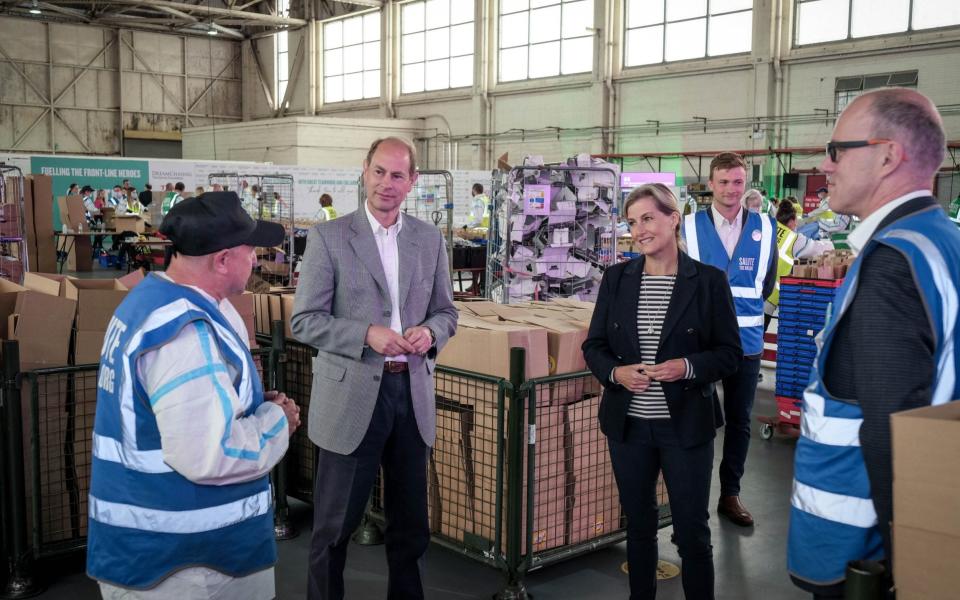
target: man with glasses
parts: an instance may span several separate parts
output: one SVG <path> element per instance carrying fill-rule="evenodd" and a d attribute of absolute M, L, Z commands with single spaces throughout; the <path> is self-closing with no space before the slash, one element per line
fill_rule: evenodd
<path fill-rule="evenodd" d="M 953 351 L 960 287 L 960 234 L 931 194 L 930 185 L 945 156 L 945 132 L 935 105 L 923 95 L 908 89 L 883 89 L 861 95 L 840 115 L 820 169 L 826 174 L 833 210 L 861 218 L 861 224 L 847 239 L 858 255 L 836 297 L 804 399 L 801 434 L 797 447 L 788 544 L 788 568 L 794 583 L 820 598 L 842 598 L 848 561 L 882 560 L 891 574 L 893 559 L 890 526 L 893 518 L 890 414 L 960 398 L 960 354 Z M 882 583 L 890 589 L 889 574 Z"/>
<path fill-rule="evenodd" d="M 387 138 L 373 142 L 362 167 L 366 198 L 363 208 L 349 215 L 317 224 L 309 233 L 291 321 L 292 333 L 301 341 L 317 348 L 308 425 L 309 438 L 318 446 L 313 529 L 310 554 L 307 597 L 311 600 L 341 600 L 345 595 L 343 572 L 349 538 L 360 522 L 378 470 L 383 467 L 386 524 L 385 539 L 388 568 L 388 598 L 424 598 L 419 566 L 430 540 L 427 510 L 427 460 L 435 435 L 434 363 L 438 352 L 456 331 L 457 318 L 443 237 L 437 228 L 399 211 L 417 178 L 415 149 L 407 140 Z"/>

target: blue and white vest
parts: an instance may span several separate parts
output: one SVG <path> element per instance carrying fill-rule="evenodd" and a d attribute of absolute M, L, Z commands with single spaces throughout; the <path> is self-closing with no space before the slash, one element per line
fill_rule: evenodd
<path fill-rule="evenodd" d="M 271 491 L 268 475 L 246 483 L 219 486 L 195 484 L 170 468 L 163 460 L 160 435 L 152 405 L 158 398 L 149 398 L 137 376 L 137 360 L 141 355 L 172 340 L 187 324 L 205 322 L 201 335 L 209 335 L 231 367 L 242 374 L 232 383 L 249 416 L 263 401 L 263 389 L 248 347 L 213 303 L 195 291 L 151 274 L 130 293 L 116 310 L 105 337 L 98 380 L 89 507 L 88 574 L 95 579 L 130 588 L 151 588 L 177 569 L 202 565 L 239 578 L 270 566 L 276 562 Z M 228 447 L 230 409 L 228 401 L 212 397 L 208 400 L 223 404 L 228 427 L 221 444 L 226 455 L 248 458 L 242 450 Z M 201 366 L 180 378 L 208 375 L 211 367 Z"/>
<path fill-rule="evenodd" d="M 758 355 L 763 351 L 764 303 L 763 293 L 764 282 L 770 267 L 770 262 L 776 258 L 775 226 L 769 216 L 749 213 L 733 255 L 729 258 L 715 227 L 711 221 L 707 209 L 684 217 L 683 237 L 686 241 L 688 255 L 695 260 L 717 267 L 726 273 L 734 300 L 743 351 L 745 356 Z"/>
<path fill-rule="evenodd" d="M 859 437 L 862 419 L 860 406 L 831 397 L 827 392 L 822 378 L 837 327 L 855 295 L 860 267 L 865 257 L 882 244 L 897 250 L 906 258 L 914 274 L 932 326 L 935 340 L 935 360 L 937 376 L 932 389 L 931 403 L 936 405 L 960 398 L 960 384 L 956 375 L 960 369 L 960 339 L 957 328 L 960 311 L 960 233 L 937 205 L 897 220 L 875 235 L 852 265 L 834 300 L 826 326 L 817 339 L 820 346 L 808 386 L 804 393 L 800 436 L 795 455 L 795 471 L 788 542 L 788 571 L 799 579 L 819 585 L 832 585 L 844 580 L 847 562 L 853 560 L 875 560 L 883 558 L 884 550 Z"/>

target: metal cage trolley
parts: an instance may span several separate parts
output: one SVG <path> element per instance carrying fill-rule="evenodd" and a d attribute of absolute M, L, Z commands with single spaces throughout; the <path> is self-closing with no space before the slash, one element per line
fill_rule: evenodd
<path fill-rule="evenodd" d="M 493 207 L 487 257 L 487 296 L 494 301 L 507 304 L 514 301 L 572 297 L 584 300 L 595 300 L 603 270 L 616 263 L 616 226 L 620 191 L 619 174 L 614 165 L 593 163 L 589 166 L 577 164 L 553 165 L 527 165 L 493 173 Z"/>
<path fill-rule="evenodd" d="M 285 228 L 285 237 L 281 247 L 259 255 L 258 266 L 262 278 L 273 286 L 291 286 L 297 260 L 294 247 L 294 176 L 286 174 L 265 174 L 213 173 L 208 176 L 209 183 L 222 185 L 224 190 L 235 191 L 239 196 L 244 207 L 253 218 L 279 223 Z"/>
<path fill-rule="evenodd" d="M 24 190 L 25 180 L 19 167 L 0 163 L 0 277 L 19 284 L 23 283 L 24 272 L 29 271 L 29 260 L 25 235 L 24 212 Z"/>

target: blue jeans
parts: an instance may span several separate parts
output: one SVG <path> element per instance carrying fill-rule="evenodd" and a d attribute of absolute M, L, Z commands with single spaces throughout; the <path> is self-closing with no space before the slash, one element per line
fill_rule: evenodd
<path fill-rule="evenodd" d="M 680 446 L 672 421 L 665 419 L 650 420 L 630 417 L 626 425 L 624 441 L 620 442 L 608 438 L 609 451 L 622 505 L 627 518 L 627 549 L 631 600 L 652 600 L 656 595 L 656 573 L 658 558 L 657 530 L 658 512 L 656 489 L 658 474 L 662 470 L 669 497 L 675 536 L 682 562 L 682 583 L 686 600 L 712 600 L 714 596 L 714 571 L 708 509 L 714 450 L 713 441 L 687 448 Z"/>

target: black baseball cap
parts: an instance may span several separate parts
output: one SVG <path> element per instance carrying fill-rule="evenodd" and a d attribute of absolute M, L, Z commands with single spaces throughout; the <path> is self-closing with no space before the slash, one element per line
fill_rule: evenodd
<path fill-rule="evenodd" d="M 242 207 L 236 192 L 206 192 L 201 196 L 188 198 L 176 204 L 168 213 L 160 225 L 159 232 L 171 241 L 175 252 L 189 256 L 201 256 L 242 245 L 266 247 L 279 245 L 284 240 L 285 230 L 281 224 L 253 219 Z"/>

